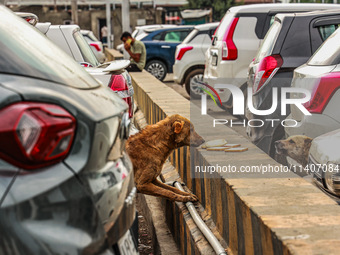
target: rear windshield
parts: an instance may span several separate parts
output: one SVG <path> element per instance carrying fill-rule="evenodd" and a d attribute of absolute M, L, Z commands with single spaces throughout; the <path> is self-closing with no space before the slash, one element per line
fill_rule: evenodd
<path fill-rule="evenodd" d="M 93 41 L 99 41 L 95 36 L 92 31 L 88 33 L 87 36 Z"/>
<path fill-rule="evenodd" d="M 2 20 L 0 24 L 0 73 L 32 77 L 51 81 L 70 86 L 80 88 L 92 88 L 100 86 L 83 68 L 40 32 L 21 18 L 15 15 L 4 6 L 0 6 L 0 11 L 2 16 Z"/>
<path fill-rule="evenodd" d="M 90 63 L 91 65 L 95 67 L 99 65 L 99 63 L 93 52 L 81 33 L 80 32 L 79 30 L 76 30 L 76 32 L 74 32 L 73 36 L 78 46 L 85 61 L 86 62 Z"/>
<path fill-rule="evenodd" d="M 276 19 L 268 31 L 259 49 L 256 57 L 254 62 L 257 63 L 262 59 L 270 55 L 271 55 L 272 51 L 281 28 L 281 23 L 277 20 Z"/>
<path fill-rule="evenodd" d="M 234 17 L 234 14 L 229 11 L 228 11 L 221 21 L 219 26 L 216 31 L 215 35 L 215 39 L 216 37 L 218 41 L 222 41 L 223 39 L 224 34 L 226 31 L 229 25 L 232 21 Z"/>
<path fill-rule="evenodd" d="M 319 66 L 328 65 L 335 65 L 340 64 L 340 31 L 338 28 L 320 47 L 314 54 L 310 59 L 308 62 L 308 65 L 321 65 Z"/>

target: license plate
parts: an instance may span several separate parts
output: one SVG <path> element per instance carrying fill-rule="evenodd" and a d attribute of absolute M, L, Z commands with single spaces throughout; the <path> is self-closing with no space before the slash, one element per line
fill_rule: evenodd
<path fill-rule="evenodd" d="M 213 66 L 217 66 L 217 58 L 219 58 L 215 55 L 212 56 L 212 61 L 211 61 Z"/>
<path fill-rule="evenodd" d="M 125 235 L 118 241 L 118 244 L 120 252 L 121 255 L 137 255 L 139 254 L 137 251 L 131 235 L 130 231 L 127 231 Z"/>

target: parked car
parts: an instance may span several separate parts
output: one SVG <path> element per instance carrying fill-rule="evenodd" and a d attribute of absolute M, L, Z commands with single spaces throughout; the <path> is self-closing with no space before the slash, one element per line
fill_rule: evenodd
<path fill-rule="evenodd" d="M 131 163 L 124 150 L 124 144 L 128 135 L 129 120 L 126 103 L 108 88 L 102 86 L 77 63 L 32 26 L 1 5 L 0 14 L 3 19 L 0 23 L 0 121 L 0 229 L 1 235 L 0 254 L 23 254 L 27 255 L 46 254 L 117 254 L 118 249 L 124 255 L 127 245 L 136 253 L 137 234 L 134 197 L 136 192 Z"/>
<path fill-rule="evenodd" d="M 177 45 L 175 54 L 176 58 L 175 63 L 173 67 L 174 75 L 174 81 L 179 84 L 184 85 L 188 94 L 193 98 L 200 98 L 201 91 L 197 82 L 203 82 L 204 67 L 205 61 L 205 53 L 210 46 L 212 37 L 219 23 L 217 22 L 215 23 L 209 23 L 195 26 L 194 30 L 189 34 L 181 44 Z"/>
<path fill-rule="evenodd" d="M 246 96 L 247 80 L 247 73 L 249 64 L 255 57 L 261 43 L 277 13 L 282 13 L 303 12 L 317 10 L 332 9 L 339 8 L 340 6 L 335 4 L 255 4 L 253 5 L 244 5 L 230 8 L 222 19 L 213 39 L 210 47 L 206 53 L 206 66 L 204 74 L 204 81 L 208 84 L 214 87 L 218 84 L 231 84 L 242 89 Z M 232 110 L 233 102 L 230 91 L 225 89 L 217 89 L 223 104 L 221 107 L 226 110 Z"/>
<path fill-rule="evenodd" d="M 129 114 L 130 118 L 133 118 L 134 109 L 133 88 L 130 75 L 128 73 L 124 68 L 127 66 L 125 63 L 114 61 L 110 67 L 108 67 L 110 63 L 105 63 L 100 65 L 97 59 L 81 33 L 78 25 L 52 25 L 49 23 L 38 23 L 36 27 L 57 45 L 82 65 L 92 75 L 104 85 L 109 87 L 123 98 L 129 105 Z M 121 71 L 117 70 L 117 66 L 121 66 Z"/>
<path fill-rule="evenodd" d="M 296 126 L 291 128 L 285 127 L 285 132 L 287 136 L 302 134 L 313 138 L 336 129 L 340 129 L 340 113 L 339 109 L 340 103 L 340 42 L 340 31 L 338 28 L 323 44 L 310 59 L 307 63 L 295 69 L 292 83 L 292 87 L 297 88 L 304 88 L 311 92 L 311 99 L 303 105 L 312 115 L 305 115 L 294 105 L 290 106 L 291 114 L 286 118 L 295 120 L 297 122 Z M 291 98 L 301 98 L 302 94 L 292 93 Z M 339 26 L 334 26 L 329 28 L 332 31 Z"/>
<path fill-rule="evenodd" d="M 134 112 L 134 96 L 133 98 L 134 91 L 131 77 L 125 69 L 130 64 L 130 60 L 115 60 L 117 61 L 108 62 L 94 68 L 89 67 L 85 68 L 91 75 L 102 83 L 110 88 L 115 92 L 128 104 L 129 108 L 129 118 L 133 118 Z"/>
<path fill-rule="evenodd" d="M 281 89 L 285 87 L 290 87 L 293 76 L 294 69 L 306 62 L 325 40 L 334 32 L 336 27 L 340 24 L 340 9 L 332 11 L 318 11 L 307 13 L 303 13 L 279 14 L 275 16 L 275 20 L 268 32 L 255 58 L 249 67 L 248 82 L 248 86 L 253 88 L 252 95 L 247 95 L 252 98 L 252 103 L 255 109 L 260 110 L 267 110 L 271 108 L 273 103 L 273 89 L 277 88 L 278 92 L 276 109 L 269 114 L 261 115 L 253 113 L 247 106 L 246 113 L 247 120 L 260 120 L 263 125 L 252 125 L 247 127 L 247 134 L 252 142 L 272 157 L 275 157 L 275 141 L 284 138 L 285 134 L 282 122 L 289 114 L 289 106 L 286 110 L 286 114 L 282 113 L 281 102 Z M 268 119 L 273 119 L 276 121 L 265 121 Z"/>
<path fill-rule="evenodd" d="M 323 191 L 337 202 L 340 204 L 340 154 L 338 148 L 340 141 L 340 130 L 336 130 L 329 133 L 320 136 L 314 139 L 312 142 L 309 155 L 309 163 L 306 170 L 312 175 L 315 184 Z"/>
<path fill-rule="evenodd" d="M 106 58 L 105 56 L 102 42 L 98 39 L 96 38 L 92 31 L 88 30 L 80 30 L 81 33 L 90 46 L 93 52 L 97 59 L 100 63 L 104 63 Z"/>
<path fill-rule="evenodd" d="M 85 67 L 95 67 L 99 65 L 99 62 L 81 33 L 78 25 L 51 25 L 51 23 L 39 23 L 35 26 L 58 46 L 62 49 L 69 55 L 73 57 L 78 63 Z"/>
<path fill-rule="evenodd" d="M 179 26 L 174 28 L 160 29 L 152 32 L 140 40 L 145 44 L 147 53 L 145 69 L 153 75 L 158 79 L 162 81 L 166 77 L 167 73 L 173 73 L 173 65 L 175 62 L 175 56 L 176 46 L 182 42 L 193 29 L 193 26 Z"/>

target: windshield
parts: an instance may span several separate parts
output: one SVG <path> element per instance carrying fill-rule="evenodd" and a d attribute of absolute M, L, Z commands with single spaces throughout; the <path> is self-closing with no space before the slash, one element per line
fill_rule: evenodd
<path fill-rule="evenodd" d="M 88 44 L 79 30 L 76 30 L 73 35 L 78 46 L 85 61 L 86 62 L 90 63 L 91 65 L 95 67 L 99 65 L 99 63 L 93 52 Z"/>
<path fill-rule="evenodd" d="M 335 65 L 340 64 L 340 31 L 338 28 L 319 48 L 314 54 L 308 62 L 308 65 Z"/>
<path fill-rule="evenodd" d="M 5 6 L 0 6 L 0 11 L 2 19 L 0 23 L 0 73 L 12 74 L 37 78 L 52 81 L 66 85 L 79 88 L 89 88 L 98 87 L 99 85 L 83 68 L 36 29 L 25 21 L 11 12 Z"/>
<path fill-rule="evenodd" d="M 216 37 L 218 41 L 222 41 L 223 39 L 224 34 L 226 31 L 229 25 L 232 21 L 234 17 L 234 14 L 229 11 L 228 11 L 226 15 L 222 19 L 220 24 L 216 31 L 215 35 L 215 39 Z"/>
<path fill-rule="evenodd" d="M 279 34 L 281 26 L 281 24 L 277 19 L 271 26 L 266 35 L 262 43 L 255 59 L 254 63 L 257 63 L 262 59 L 270 55 L 271 55 L 271 53 L 275 44 L 277 38 Z"/>

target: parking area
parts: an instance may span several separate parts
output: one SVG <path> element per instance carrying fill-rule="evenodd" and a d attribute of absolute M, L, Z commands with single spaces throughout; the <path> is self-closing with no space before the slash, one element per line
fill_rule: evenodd
<path fill-rule="evenodd" d="M 282 255 L 295 254 L 340 254 L 340 154 L 338 148 L 340 137 L 340 4 L 335 3 L 316 3 L 244 4 L 232 7 L 222 14 L 219 23 L 201 19 L 204 24 L 166 24 L 136 25 L 133 32 L 122 31 L 120 45 L 110 36 L 118 32 L 109 23 L 107 28 L 99 10 L 95 16 L 91 7 L 89 19 L 96 19 L 105 33 L 98 34 L 73 22 L 40 22 L 37 14 L 25 12 L 11 12 L 12 4 L 0 5 L 0 150 L 0 254 L 8 255 L 65 254 L 145 255 L 156 254 Z M 153 5 L 155 17 L 147 19 L 170 18 L 161 14 L 163 10 Z M 144 12 L 138 4 L 134 18 Z M 108 48 L 114 41 L 117 49 Z M 51 16 L 39 13 L 44 18 Z"/>

